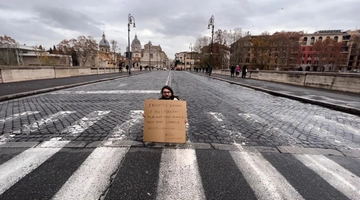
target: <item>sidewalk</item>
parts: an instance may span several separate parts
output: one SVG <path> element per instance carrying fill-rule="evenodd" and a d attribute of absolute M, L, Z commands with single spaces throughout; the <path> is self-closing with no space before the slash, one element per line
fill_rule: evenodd
<path fill-rule="evenodd" d="M 272 82 L 258 80 L 254 79 L 246 78 L 232 78 L 228 75 L 224 75 L 212 73 L 210 77 L 214 79 L 216 79 L 234 84 L 235 84 L 261 91 L 277 96 L 285 97 L 303 102 L 317 105 L 344 112 L 360 116 L 360 94 L 354 93 L 336 91 L 318 88 L 307 87 L 287 84 Z M 209 77 L 208 74 L 201 72 L 192 72 L 192 74 L 195 74 Z"/>
<path fill-rule="evenodd" d="M 113 73 L 90 75 L 78 76 L 62 78 L 50 79 L 44 79 L 27 81 L 4 83 L 0 83 L 0 101 L 3 101 L 26 96 L 52 91 L 67 88 L 88 84 L 98 82 L 116 79 L 129 76 L 128 72 L 124 72 L 120 73 Z M 131 71 L 132 75 L 135 75 L 150 72 L 148 71 Z"/>

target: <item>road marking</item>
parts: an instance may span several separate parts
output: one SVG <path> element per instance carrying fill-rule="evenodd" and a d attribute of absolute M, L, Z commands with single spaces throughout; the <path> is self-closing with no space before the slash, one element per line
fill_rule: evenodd
<path fill-rule="evenodd" d="M 56 194 L 53 198 L 54 200 L 61 199 L 72 199 L 76 200 L 81 199 L 99 199 L 100 197 L 106 190 L 110 186 L 111 177 L 117 170 L 122 160 L 125 156 L 129 149 L 130 148 L 121 148 L 101 147 L 97 147 L 73 174 Z"/>
<path fill-rule="evenodd" d="M 0 195 L 21 179 L 38 167 L 48 159 L 56 153 L 70 141 L 63 141 L 58 144 L 58 148 L 31 148 L 26 150 L 0 166 Z"/>
<path fill-rule="evenodd" d="M 91 126 L 101 119 L 101 118 L 111 112 L 109 111 L 95 111 L 89 114 L 77 121 L 72 126 L 68 127 L 62 131 L 61 130 L 61 134 L 70 134 L 70 136 L 74 136 L 75 137 L 77 136 Z"/>
<path fill-rule="evenodd" d="M 107 91 L 62 91 L 52 92 L 49 94 L 148 94 L 159 93 L 159 91 L 157 90 L 111 90 Z"/>
<path fill-rule="evenodd" d="M 26 111 L 28 112 L 23 112 L 19 114 L 15 114 L 11 116 L 6 118 L 0 119 L 0 122 L 12 121 L 13 120 L 21 117 L 27 115 L 25 116 L 39 113 L 39 111 Z"/>
<path fill-rule="evenodd" d="M 122 87 L 128 85 L 126 84 L 120 84 L 116 87 Z"/>
<path fill-rule="evenodd" d="M 125 139 L 125 135 L 130 129 L 132 127 L 136 124 L 138 124 L 143 118 L 142 114 L 145 112 L 142 110 L 132 110 L 131 109 L 130 114 L 131 119 L 126 121 L 125 122 L 121 124 L 116 126 L 107 137 L 104 141 L 103 145 L 109 145 L 111 144 L 113 140 L 121 140 Z"/>
<path fill-rule="evenodd" d="M 276 200 L 281 199 L 304 199 L 279 172 L 258 152 L 245 152 L 241 146 L 237 144 L 235 144 L 240 150 L 240 152 L 236 151 L 230 151 L 231 156 L 249 184 L 255 193 L 258 199 L 272 199 Z"/>
<path fill-rule="evenodd" d="M 157 199 L 206 199 L 202 185 L 201 177 L 199 171 L 197 163 L 196 154 L 194 149 L 163 149 L 160 166 L 159 175 L 158 185 L 157 190 Z"/>
<path fill-rule="evenodd" d="M 46 125 L 51 124 L 66 116 L 70 114 L 75 113 L 75 111 L 63 111 L 56 113 L 44 119 L 39 120 L 35 122 L 30 125 L 23 125 L 21 129 L 15 131 L 12 133 L 19 134 L 21 133 L 28 134 L 37 130 L 41 127 Z"/>
<path fill-rule="evenodd" d="M 216 120 L 220 122 L 224 121 L 224 115 L 223 117 L 222 113 L 214 112 L 209 112 L 209 114 L 211 114 Z"/>
<path fill-rule="evenodd" d="M 168 75 L 167 80 L 165 84 L 165 85 L 169 85 L 170 87 L 171 81 L 171 70 L 170 70 Z"/>
<path fill-rule="evenodd" d="M 341 166 L 335 162 L 322 155 L 293 155 L 306 166 L 312 170 L 320 176 L 336 189 L 340 191 L 344 194 L 350 199 L 360 199 L 360 178 L 351 172 Z"/>

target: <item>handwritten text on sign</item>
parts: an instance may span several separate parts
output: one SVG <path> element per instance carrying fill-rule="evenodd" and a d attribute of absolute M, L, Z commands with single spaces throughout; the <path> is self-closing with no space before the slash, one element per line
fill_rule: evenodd
<path fill-rule="evenodd" d="M 187 117 L 186 101 L 167 100 L 145 100 L 144 107 L 145 112 L 144 127 L 144 141 L 161 142 L 181 143 L 185 143 L 186 139 L 186 130 L 185 121 Z"/>

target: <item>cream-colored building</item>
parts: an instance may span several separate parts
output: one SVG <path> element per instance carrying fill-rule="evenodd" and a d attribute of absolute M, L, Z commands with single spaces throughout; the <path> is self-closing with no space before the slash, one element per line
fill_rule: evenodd
<path fill-rule="evenodd" d="M 0 47 L 0 51 L 6 51 L 11 52 L 12 55 L 15 61 L 11 64 L 15 64 L 23 66 L 39 66 L 43 65 L 52 66 L 72 66 L 72 60 L 71 56 L 67 55 L 55 54 L 51 54 L 48 52 L 35 46 L 21 45 L 17 43 L 18 44 L 12 44 L 9 46 L 2 46 Z M 7 64 L 1 60 L 3 59 L 0 59 L 0 64 Z"/>
<path fill-rule="evenodd" d="M 168 68 L 170 64 L 170 62 L 166 54 L 162 49 L 160 45 L 153 45 L 150 41 L 144 45 L 143 49 L 140 41 L 137 36 L 136 34 L 133 40 L 131 44 L 131 48 L 132 56 L 131 63 L 132 67 L 138 68 L 142 67 L 144 69 L 149 67 L 149 66 L 153 69 L 161 69 Z M 123 59 L 124 66 L 128 65 Z"/>

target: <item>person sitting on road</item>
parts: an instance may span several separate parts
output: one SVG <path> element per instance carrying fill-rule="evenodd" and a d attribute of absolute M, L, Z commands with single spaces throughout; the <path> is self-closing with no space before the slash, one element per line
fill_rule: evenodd
<path fill-rule="evenodd" d="M 167 85 L 165 85 L 161 90 L 161 98 L 160 96 L 159 100 L 179 100 L 179 97 L 174 95 L 174 93 L 171 87 Z"/>

